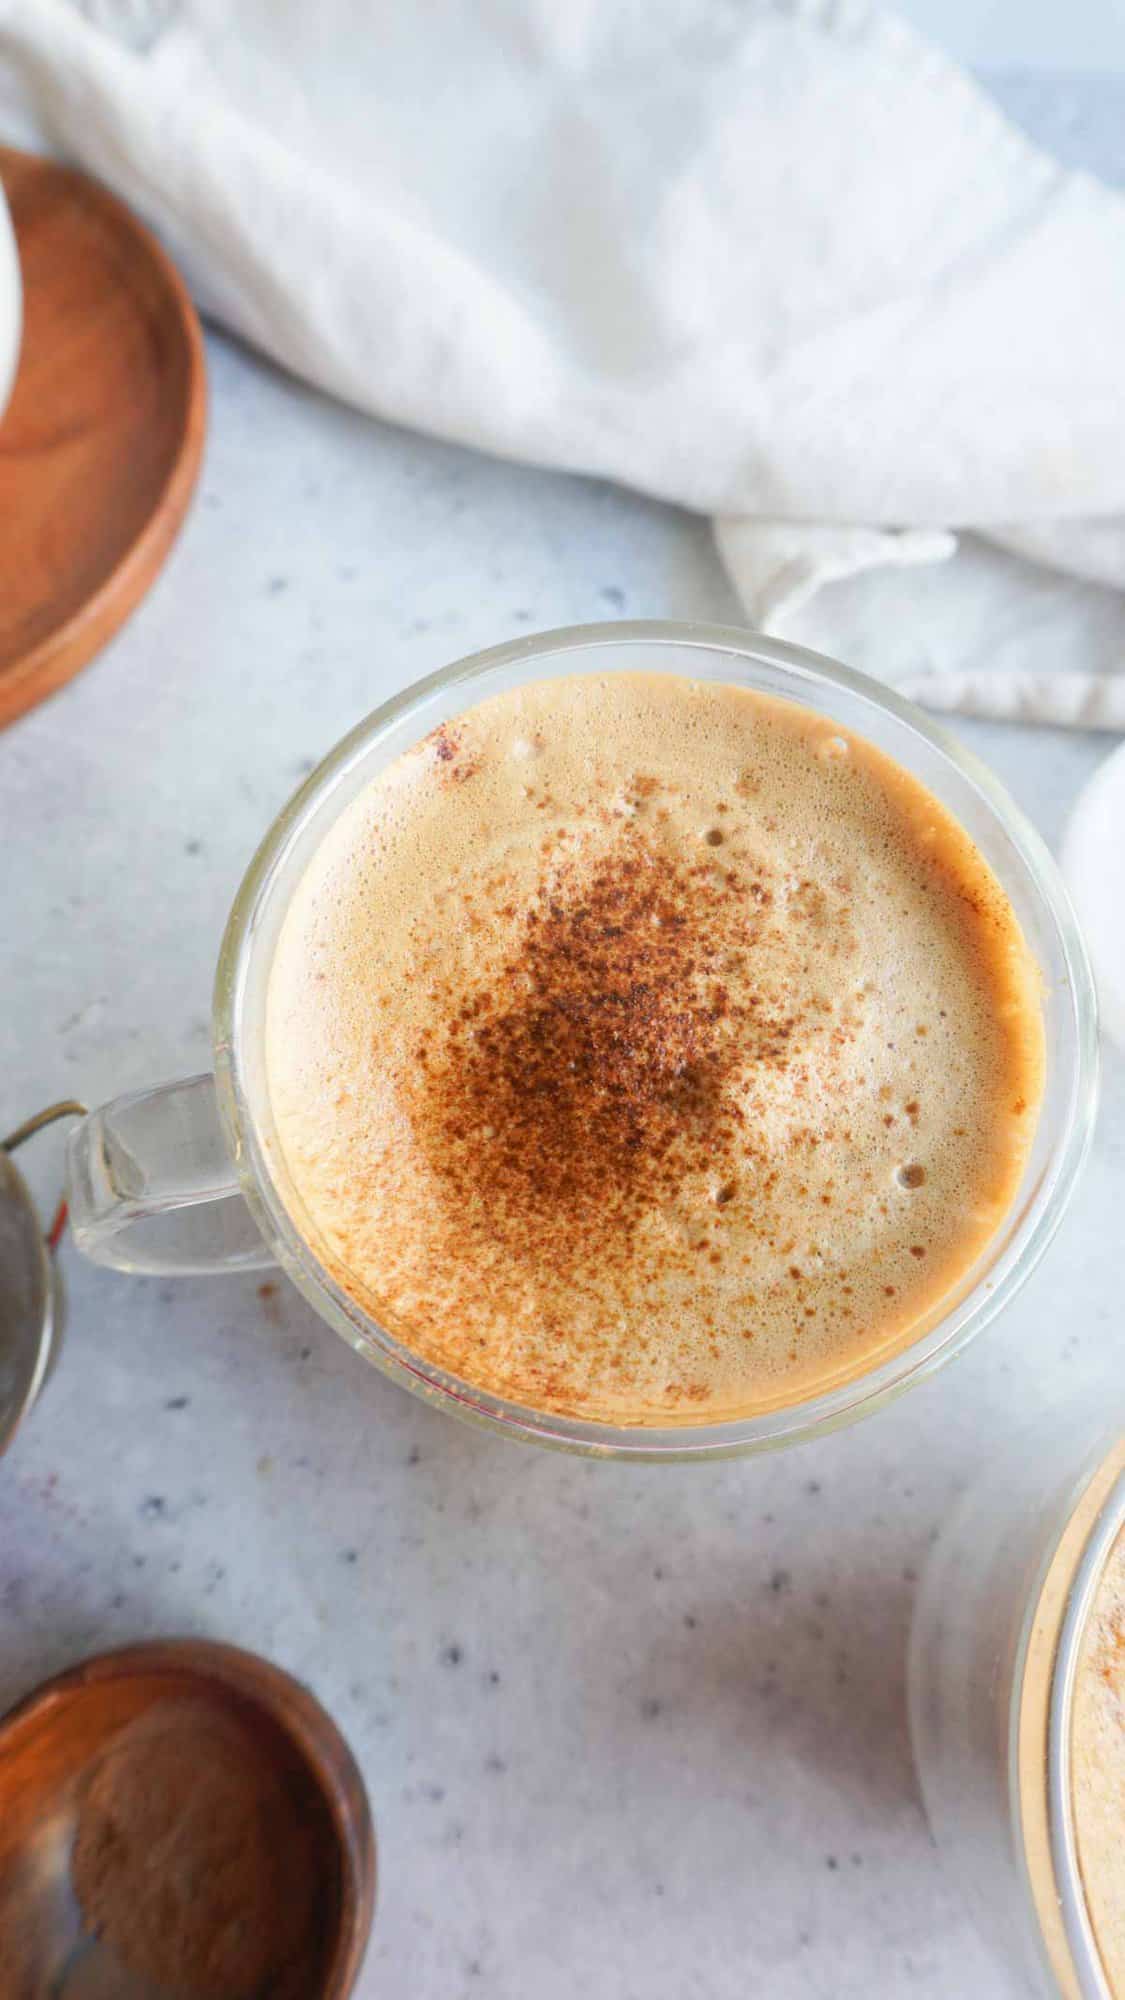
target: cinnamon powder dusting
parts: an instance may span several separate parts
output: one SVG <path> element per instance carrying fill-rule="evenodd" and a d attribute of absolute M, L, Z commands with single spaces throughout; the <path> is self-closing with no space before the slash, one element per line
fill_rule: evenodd
<path fill-rule="evenodd" d="M 625 836 L 583 882 L 578 865 L 564 866 L 528 915 L 520 949 L 489 988 L 454 1002 L 439 1060 L 418 1045 L 423 1082 L 412 1104 L 413 1125 L 453 1211 L 467 1215 L 465 1241 L 448 1240 L 448 1255 L 469 1254 L 482 1202 L 510 1254 L 542 1255 L 545 1229 L 561 1227 L 550 1254 L 570 1266 L 604 1255 L 613 1236 L 628 1256 L 633 1221 L 731 1143 L 742 1113 L 727 1084 L 750 1063 L 783 1069 L 800 1018 L 776 1011 L 759 995 L 732 1002 L 728 982 L 744 965 L 762 921 L 741 893 L 708 867 L 679 867 L 635 836 Z"/>

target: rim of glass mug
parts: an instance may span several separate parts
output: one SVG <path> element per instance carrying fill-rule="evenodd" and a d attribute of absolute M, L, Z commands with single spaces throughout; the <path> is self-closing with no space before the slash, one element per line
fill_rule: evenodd
<path fill-rule="evenodd" d="M 948 1516 L 923 1568 L 913 1612 L 908 1667 L 910 1728 L 917 1772 L 933 1835 L 983 1936 L 999 1958 L 1022 1976 L 1021 1990 L 1073 2000 L 1112 2000 L 1099 1960 L 1078 1859 L 1071 1782 L 1073 1704 L 1083 1640 L 1108 1551 L 1125 1517 L 1125 1409 L 1103 1382 L 1072 1399 L 1052 1399 L 989 1455 Z"/>
<path fill-rule="evenodd" d="M 1073 1808 L 1072 1771 L 1072 1720 L 1076 1682 L 1083 1642 L 1105 1565 L 1125 1521 L 1125 1471 L 1117 1477 L 1090 1527 L 1070 1583 L 1051 1674 L 1048 1710 L 1046 1785 L 1051 1863 L 1062 1921 L 1080 1991 L 1091 2000 L 1112 2000 L 1083 1887 Z M 1021 1639 L 1021 1651 L 1013 1687 L 1011 1767 L 1017 1788 L 1014 1799 L 1021 1860 L 1030 1891 L 1031 1882 L 1019 1807 L 1018 1738 L 1025 1672 L 1032 1625 L 1038 1605 L 1035 1592 Z M 1059 1542 L 1056 1538 L 1050 1554 L 1052 1561 Z M 1037 1905 L 1031 1889 L 1033 1914 Z"/>
<path fill-rule="evenodd" d="M 656 620 L 562 628 L 512 641 L 454 661 L 383 703 L 329 752 L 281 812 L 261 843 L 236 896 L 221 949 L 214 992 L 213 1037 L 219 1111 L 244 1196 L 271 1250 L 313 1306 L 364 1356 L 422 1397 L 505 1435 L 592 1455 L 654 1460 L 713 1458 L 773 1449 L 848 1424 L 924 1379 L 965 1347 L 1015 1295 L 1054 1235 L 1090 1144 L 1097 1094 L 1097 1014 L 1091 971 L 1067 893 L 1047 847 L 986 766 L 907 700 L 863 674 L 795 645 L 731 628 Z M 959 1286 L 922 1321 L 911 1343 L 861 1375 L 799 1403 L 717 1421 L 661 1426 L 603 1424 L 525 1406 L 474 1387 L 414 1354 L 371 1319 L 332 1278 L 294 1222 L 295 1192 L 283 1197 L 280 1151 L 271 1131 L 261 1021 L 273 944 L 293 887 L 329 824 L 378 770 L 437 726 L 489 695 L 530 680 L 622 670 L 666 672 L 750 687 L 810 706 L 877 744 L 929 786 L 974 838 L 1011 898 L 1043 976 L 1048 1065 L 1039 1128 L 1016 1202 L 998 1233 Z"/>

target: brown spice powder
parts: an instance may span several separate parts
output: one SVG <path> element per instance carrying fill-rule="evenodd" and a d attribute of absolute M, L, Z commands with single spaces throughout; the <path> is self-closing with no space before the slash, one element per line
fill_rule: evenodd
<path fill-rule="evenodd" d="M 611 1227 L 628 1236 L 633 1217 L 675 1189 L 685 1174 L 722 1156 L 740 1112 L 725 1089 L 731 1067 L 785 1068 L 799 1023 L 758 993 L 736 1006 L 727 989 L 768 920 L 710 865 L 681 866 L 627 834 L 587 879 L 577 867 L 560 866 L 552 887 L 529 913 L 521 949 L 492 989 L 453 1000 L 444 1049 L 420 1047 L 413 1127 L 449 1197 L 450 1210 L 470 1218 L 485 1209 L 489 1228 L 517 1256 L 525 1238 L 536 1255 L 550 1229 L 555 1259 L 578 1263 L 586 1252 L 603 1259 Z"/>
<path fill-rule="evenodd" d="M 315 1798 L 302 1799 L 250 1728 L 199 1699 L 161 1701 L 117 1735 L 85 1784 L 72 1856 L 72 1880 L 86 1926 L 110 1948 L 128 1972 L 162 1986 L 174 2000 L 306 2000 L 314 1988 L 317 1960 Z"/>

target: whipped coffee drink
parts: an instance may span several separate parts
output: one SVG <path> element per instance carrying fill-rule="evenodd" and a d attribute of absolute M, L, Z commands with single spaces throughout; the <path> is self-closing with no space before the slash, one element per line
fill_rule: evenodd
<path fill-rule="evenodd" d="M 921 784 L 869 743 L 793 702 L 676 676 L 619 674 L 528 683 L 462 714 L 382 771 L 342 814 L 313 856 L 287 910 L 269 978 L 266 1041 L 269 1092 L 295 1220 L 339 1285 L 403 1344 L 474 1385 L 530 1406 L 612 1423 L 710 1422 L 801 1401 L 861 1374 L 905 1345 L 967 1274 L 1012 1205 L 1036 1125 L 1045 1064 L 1038 976 L 1007 898 L 967 834 Z"/>

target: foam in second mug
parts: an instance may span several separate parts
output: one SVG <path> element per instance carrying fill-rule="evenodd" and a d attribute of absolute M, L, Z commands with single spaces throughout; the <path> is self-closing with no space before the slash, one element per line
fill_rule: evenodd
<path fill-rule="evenodd" d="M 303 1229 L 340 1285 L 404 1344 L 475 1385 L 531 1406 L 619 1424 L 710 1421 L 802 1401 L 891 1355 L 970 1268 L 1011 1206 L 1036 1126 L 1044 1063 L 1038 974 L 1006 897 L 969 837 L 919 782 L 870 744 L 801 706 L 746 690 L 654 674 L 532 682 L 474 707 L 388 766 L 342 814 L 311 860 L 286 914 L 268 985 L 267 1056 L 271 1102 Z"/>

